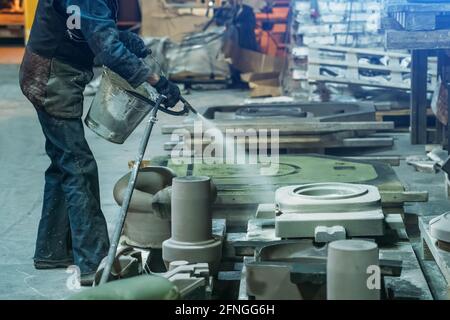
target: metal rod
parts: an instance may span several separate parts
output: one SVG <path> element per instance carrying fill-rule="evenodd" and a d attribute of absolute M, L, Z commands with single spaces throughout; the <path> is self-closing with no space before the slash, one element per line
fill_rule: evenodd
<path fill-rule="evenodd" d="M 100 285 L 104 284 L 108 281 L 115 258 L 124 223 L 127 215 L 130 203 L 138 177 L 141 164 L 151 135 L 153 127 L 157 120 L 156 118 L 159 107 L 165 98 L 163 95 L 159 95 L 156 102 L 156 105 L 153 109 L 150 116 L 143 136 L 140 145 L 137 158 L 134 164 L 124 198 L 124 200 L 119 212 L 118 218 L 109 250 L 106 264 L 101 277 Z"/>
<path fill-rule="evenodd" d="M 427 144 L 427 73 L 428 68 L 427 61 L 428 56 L 426 50 L 413 50 L 412 55 L 411 78 L 411 144 Z"/>

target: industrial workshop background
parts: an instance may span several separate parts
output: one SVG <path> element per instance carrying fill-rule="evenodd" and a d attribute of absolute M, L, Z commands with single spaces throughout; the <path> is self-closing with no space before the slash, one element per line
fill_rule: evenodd
<path fill-rule="evenodd" d="M 89 0 L 89 6 L 79 0 L 0 0 L 0 253 L 0 300 L 119 300 L 150 299 L 163 300 L 239 301 L 260 306 L 257 312 L 264 314 L 260 300 L 446 300 L 450 299 L 450 183 L 449 176 L 450 0 Z M 85 23 L 77 30 L 64 25 L 71 18 Z M 189 315 L 199 311 L 183 305 L 180 314 Z M 80 10 L 57 11 L 69 4 L 79 5 Z M 274 304 L 276 316 L 284 312 Z"/>

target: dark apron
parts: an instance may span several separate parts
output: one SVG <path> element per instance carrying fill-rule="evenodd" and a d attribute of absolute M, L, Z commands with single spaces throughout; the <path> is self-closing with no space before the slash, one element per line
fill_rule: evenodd
<path fill-rule="evenodd" d="M 68 118 L 80 118 L 83 113 L 83 106 L 84 98 L 83 93 L 86 85 L 92 80 L 93 76 L 92 70 L 85 70 L 79 69 L 55 59 L 48 59 L 38 56 L 27 49 L 20 70 L 20 82 L 23 93 L 38 110 L 42 110 L 55 117 Z"/>

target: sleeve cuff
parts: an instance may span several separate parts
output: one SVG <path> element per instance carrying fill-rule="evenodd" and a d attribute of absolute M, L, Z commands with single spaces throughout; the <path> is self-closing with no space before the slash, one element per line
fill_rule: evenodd
<path fill-rule="evenodd" d="M 148 66 L 144 63 L 142 63 L 142 67 L 138 69 L 138 70 L 132 77 L 128 79 L 129 84 L 134 88 L 138 87 L 148 80 L 148 79 L 152 73 L 152 72 L 149 66 Z"/>

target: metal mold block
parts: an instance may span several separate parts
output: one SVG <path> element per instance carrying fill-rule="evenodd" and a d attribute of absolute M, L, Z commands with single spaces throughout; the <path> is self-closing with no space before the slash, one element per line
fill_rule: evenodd
<path fill-rule="evenodd" d="M 430 235 L 440 241 L 447 243 L 450 243 L 450 212 L 447 212 L 442 215 L 435 218 L 431 220 L 429 224 L 430 226 Z"/>
<path fill-rule="evenodd" d="M 246 262 L 246 275 L 247 293 L 257 299 L 291 300 L 314 299 L 321 295 L 324 295 L 324 279 L 317 280 L 316 274 L 321 274 L 326 266 L 327 246 L 319 247 L 315 247 L 311 240 L 298 240 L 290 242 L 288 241 L 263 246 L 256 251 L 255 261 Z M 301 282 L 294 281 L 295 275 L 300 276 L 296 270 L 301 267 L 310 271 L 305 274 L 301 274 Z"/>
<path fill-rule="evenodd" d="M 277 215 L 275 225 L 276 236 L 283 238 L 314 237 L 316 227 L 321 226 L 328 227 L 341 226 L 345 228 L 348 236 L 376 236 L 383 235 L 383 223 L 384 217 L 381 207 L 381 195 L 375 186 L 340 183 L 319 183 L 303 185 L 284 187 L 277 190 L 275 196 Z"/>

